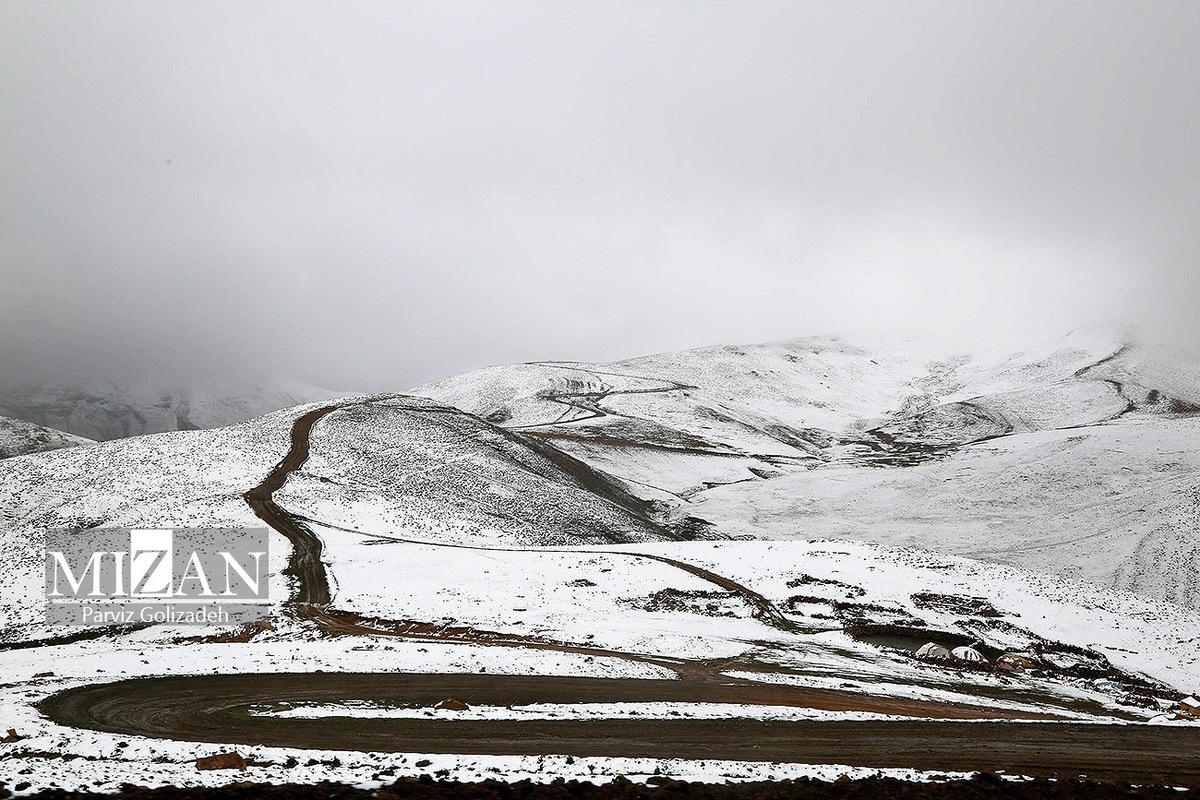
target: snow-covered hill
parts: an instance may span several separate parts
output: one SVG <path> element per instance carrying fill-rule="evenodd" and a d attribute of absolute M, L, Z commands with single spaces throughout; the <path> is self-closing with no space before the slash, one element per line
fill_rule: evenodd
<path fill-rule="evenodd" d="M 276 410 L 333 397 L 331 392 L 294 381 L 259 381 L 210 387 L 181 388 L 149 384 L 128 385 L 105 381 L 93 381 L 77 386 L 45 384 L 6 389 L 0 396 L 0 413 L 95 440 L 107 440 L 167 431 L 205 429 L 236 424 Z"/>
<path fill-rule="evenodd" d="M 620 478 L 644 496 L 676 504 L 684 513 L 716 523 L 724 533 L 767 538 L 803 538 L 833 534 L 887 544 L 907 544 L 1072 576 L 1200 609 L 1200 537 L 1193 526 L 1200 504 L 1200 359 L 1143 347 L 1105 329 L 1083 329 L 1056 342 L 1014 354 L 986 356 L 937 352 L 914 342 L 859 344 L 828 337 L 663 354 L 608 364 L 538 363 L 485 369 L 412 390 L 545 440 Z"/>
<path fill-rule="evenodd" d="M 657 498 L 684 497 L 718 484 L 772 476 L 784 469 L 813 466 L 828 458 L 828 449 L 840 432 L 864 428 L 864 420 L 883 415 L 930 373 L 925 354 L 910 349 L 885 354 L 830 337 L 743 347 L 717 347 L 598 365 L 578 363 L 533 363 L 486 369 L 413 389 L 413 393 L 435 398 L 529 435 L 536 436 L 634 482 Z"/>
<path fill-rule="evenodd" d="M 690 529 L 685 521 L 660 518 L 657 507 L 627 492 L 619 482 L 536 440 L 512 434 L 483 420 L 421 398 L 396 396 L 349 404 L 325 418 L 314 428 L 309 458 L 302 473 L 293 475 L 277 498 L 290 511 L 326 523 L 357 529 L 384 527 L 391 535 L 449 543 L 499 542 L 519 546 L 625 542 L 692 537 L 704 531 Z"/>
<path fill-rule="evenodd" d="M 91 444 L 91 440 L 25 421 L 8 417 L 0 416 L 0 459 L 45 451 Z"/>
<path fill-rule="evenodd" d="M 422 398 L 389 396 L 341 400 L 339 409 L 321 420 L 312 431 L 310 463 L 286 484 L 278 499 L 289 511 L 353 529 L 385 525 L 390 535 L 450 542 L 503 542 L 515 545 L 588 544 L 680 538 L 695 535 L 683 521 L 658 517 L 655 507 L 625 492 L 620 484 L 535 440 L 525 441 L 482 420 Z M 261 526 L 241 495 L 259 483 L 288 450 L 293 420 L 319 404 L 290 409 L 227 428 L 148 435 L 0 462 L 0 561 L 9 566 L 0 593 L 0 629 L 30 615 L 41 593 L 41 534 L 52 528 Z M 290 545 L 281 537 L 272 545 L 278 554 L 290 552 Z"/>

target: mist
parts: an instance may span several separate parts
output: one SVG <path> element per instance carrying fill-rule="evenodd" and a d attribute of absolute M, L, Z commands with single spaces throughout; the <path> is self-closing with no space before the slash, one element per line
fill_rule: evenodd
<path fill-rule="evenodd" d="M 7 379 L 67 381 L 98 377 L 207 381 L 257 375 L 288 377 L 335 389 L 398 390 L 488 364 L 545 359 L 608 360 L 670 349 L 838 332 L 930 331 L 965 343 L 1037 341 L 1095 321 L 1141 328 L 1185 344 L 1197 337 L 1200 180 L 1196 142 L 1200 6 L 1187 3 L 530 3 L 43 3 L 18 1 L 0 5 L 0 359 Z"/>

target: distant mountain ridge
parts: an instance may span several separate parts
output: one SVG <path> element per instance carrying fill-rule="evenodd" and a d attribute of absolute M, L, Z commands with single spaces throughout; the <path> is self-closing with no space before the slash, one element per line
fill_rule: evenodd
<path fill-rule="evenodd" d="M 9 389 L 0 395 L 0 414 L 92 439 L 101 441 L 169 431 L 206 429 L 235 424 L 279 409 L 334 397 L 334 393 L 298 382 L 261 380 L 220 386 L 179 388 L 151 384 L 125 385 L 109 381 L 94 381 L 72 386 L 45 384 Z"/>

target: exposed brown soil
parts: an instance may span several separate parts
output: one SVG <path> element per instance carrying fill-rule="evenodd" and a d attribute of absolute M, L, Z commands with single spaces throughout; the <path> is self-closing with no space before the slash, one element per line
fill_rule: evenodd
<path fill-rule="evenodd" d="M 127 635 L 150 626 L 147 622 L 142 624 L 105 627 L 93 627 L 83 628 L 76 632 L 64 635 L 30 640 L 0 642 L 0 651 L 56 646 L 113 636 Z"/>
<path fill-rule="evenodd" d="M 911 599 L 917 608 L 939 610 L 964 616 L 999 617 L 1005 616 L 993 606 L 986 598 L 925 592 L 911 595 Z"/>

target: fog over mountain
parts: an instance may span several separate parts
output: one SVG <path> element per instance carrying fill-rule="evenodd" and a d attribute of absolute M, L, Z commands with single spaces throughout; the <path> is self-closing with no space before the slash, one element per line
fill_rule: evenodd
<path fill-rule="evenodd" d="M 345 389 L 400 389 L 493 363 L 556 358 L 604 360 L 717 343 L 761 341 L 846 330 L 931 329 L 951 338 L 1029 344 L 1093 320 L 1134 324 L 1179 341 L 1195 335 L 1198 192 L 1195 128 L 1200 8 L 1188 3 L 696 3 L 352 3 L 336 9 L 320 3 L 17 3 L 0 6 L 0 99 L 7 123 L 0 130 L 0 351 L 5 381 L 228 380 L 265 374 Z"/>

